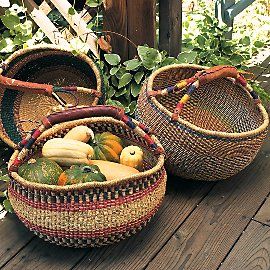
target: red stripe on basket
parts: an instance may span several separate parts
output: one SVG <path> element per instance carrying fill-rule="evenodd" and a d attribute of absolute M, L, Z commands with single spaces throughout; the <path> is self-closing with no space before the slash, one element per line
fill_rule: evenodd
<path fill-rule="evenodd" d="M 53 237 L 76 238 L 88 238 L 107 237 L 111 235 L 117 234 L 124 233 L 137 228 L 141 226 L 141 225 L 152 217 L 157 211 L 160 206 L 162 201 L 160 201 L 148 214 L 137 220 L 132 222 L 128 222 L 120 226 L 107 228 L 107 229 L 93 231 L 91 232 L 84 231 L 71 233 L 70 231 L 69 235 L 66 230 L 56 230 L 48 229 L 44 227 L 35 225 L 30 222 L 22 217 L 17 213 L 16 213 L 20 219 L 30 230 L 34 231 Z"/>
<path fill-rule="evenodd" d="M 75 212 L 79 210 L 81 211 L 90 210 L 101 209 L 106 207 L 117 206 L 134 201 L 140 199 L 155 190 L 162 182 L 165 176 L 165 170 L 163 170 L 162 174 L 158 180 L 151 186 L 146 189 L 125 197 L 120 197 L 116 199 L 92 202 L 88 202 L 76 203 L 77 202 L 69 203 L 57 203 L 35 202 L 25 197 L 17 192 L 13 189 L 9 187 L 9 193 L 20 201 L 21 201 L 31 206 L 31 207 L 43 210 L 55 211 L 57 212 L 68 211 Z"/>

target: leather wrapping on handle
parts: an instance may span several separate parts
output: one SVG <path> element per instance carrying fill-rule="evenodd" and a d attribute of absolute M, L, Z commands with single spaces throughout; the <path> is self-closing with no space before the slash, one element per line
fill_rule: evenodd
<path fill-rule="evenodd" d="M 105 116 L 112 117 L 116 119 L 121 120 L 124 115 L 124 110 L 113 106 L 109 106 L 102 105 L 98 106 L 94 106 L 90 107 L 78 108 L 71 109 L 57 113 L 52 114 L 42 119 L 42 122 L 46 128 L 49 128 L 54 125 L 63 122 L 75 120 L 92 117 L 98 117 Z"/>
<path fill-rule="evenodd" d="M 239 77 L 239 73 L 235 67 L 231 66 L 214 66 L 216 67 L 209 68 L 209 69 L 197 72 L 194 77 L 197 77 L 200 83 L 200 85 L 202 85 L 217 79 L 222 78 L 228 77 L 235 78 L 235 79 Z"/>
<path fill-rule="evenodd" d="M 46 95 L 51 96 L 53 91 L 53 87 L 52 85 L 42 84 L 30 82 L 26 82 L 10 78 L 0 75 L 0 86 L 5 87 L 7 87 L 11 89 L 26 92 L 31 92 L 37 94 L 42 94 Z"/>

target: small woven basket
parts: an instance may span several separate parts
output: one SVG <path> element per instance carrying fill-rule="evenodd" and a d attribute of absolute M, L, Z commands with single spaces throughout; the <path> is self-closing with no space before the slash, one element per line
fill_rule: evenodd
<path fill-rule="evenodd" d="M 53 112 L 53 108 L 57 108 L 59 104 L 59 97 L 68 104 L 72 104 L 76 106 L 84 106 L 97 105 L 100 97 L 102 94 L 103 84 L 99 69 L 89 57 L 83 54 L 78 54 L 74 55 L 69 49 L 64 49 L 54 45 L 40 45 L 29 48 L 19 50 L 14 53 L 4 62 L 0 65 L 0 106 L 1 110 L 0 117 L 0 138 L 12 147 L 15 147 L 25 134 L 35 127 L 37 122 L 45 115 Z M 55 96 L 57 91 L 60 96 Z"/>
<path fill-rule="evenodd" d="M 255 93 L 235 68 L 223 66 L 209 69 L 205 67 L 194 65 L 172 65 L 160 69 L 153 73 L 143 87 L 138 100 L 137 118 L 154 132 L 164 147 L 167 158 L 165 164 L 168 172 L 189 179 L 212 181 L 224 179 L 234 175 L 246 167 L 253 160 L 260 148 L 266 136 L 269 122 L 268 115 Z"/>
<path fill-rule="evenodd" d="M 149 221 L 158 209 L 164 197 L 166 185 L 166 173 L 164 167 L 164 151 L 156 138 L 148 134 L 147 128 L 136 121 L 124 115 L 122 111 L 117 108 L 108 106 L 95 106 L 86 108 L 69 110 L 65 112 L 53 114 L 42 120 L 44 124 L 37 130 L 44 133 L 35 140 L 34 134 L 19 145 L 21 150 L 16 150 L 10 160 L 9 165 L 11 180 L 9 184 L 8 192 L 10 201 L 19 219 L 32 231 L 40 237 L 47 241 L 61 245 L 72 247 L 90 247 L 105 245 L 117 242 L 141 230 Z M 79 125 L 85 125 L 91 128 L 95 132 L 101 132 L 108 131 L 130 142 L 130 144 L 140 146 L 144 152 L 144 170 L 132 177 L 105 182 L 93 182 L 68 186 L 58 186 L 35 183 L 36 179 L 30 182 L 20 177 L 16 172 L 19 165 L 39 152 L 46 141 L 55 137 L 62 137 L 72 128 Z M 60 123 L 67 120 L 73 120 L 66 122 Z"/>

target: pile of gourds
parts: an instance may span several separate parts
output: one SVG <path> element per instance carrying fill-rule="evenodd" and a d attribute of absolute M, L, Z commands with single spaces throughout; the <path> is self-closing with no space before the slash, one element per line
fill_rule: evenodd
<path fill-rule="evenodd" d="M 43 184 L 62 185 L 60 186 L 89 182 L 99 182 L 108 181 L 130 177 L 140 172 L 143 168 L 143 162 L 144 154 L 140 147 L 131 145 L 124 147 L 124 143 L 121 138 L 109 132 L 105 132 L 96 134 L 87 126 L 77 126 L 72 129 L 62 138 L 56 138 L 48 140 L 44 145 L 42 149 L 42 158 L 32 159 L 20 166 L 18 172 L 20 176 L 30 181 L 36 181 Z"/>

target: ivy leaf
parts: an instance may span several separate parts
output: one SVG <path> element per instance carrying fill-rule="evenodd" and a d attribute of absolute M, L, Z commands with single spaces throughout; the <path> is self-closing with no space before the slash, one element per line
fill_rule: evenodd
<path fill-rule="evenodd" d="M 116 76 L 112 76 L 111 79 L 111 83 L 112 81 L 113 86 L 118 87 L 119 83 L 118 80 Z"/>
<path fill-rule="evenodd" d="M 166 59 L 162 62 L 162 66 L 165 66 L 178 63 L 178 60 L 176 58 L 172 57 L 169 57 L 165 58 Z"/>
<path fill-rule="evenodd" d="M 6 12 L 5 15 L 1 16 L 1 19 L 4 25 L 9 29 L 14 30 L 17 25 L 20 24 L 20 19 L 18 15 L 17 14 L 9 13 Z"/>
<path fill-rule="evenodd" d="M 144 75 L 144 72 L 137 72 L 134 76 L 134 78 L 137 84 L 139 84 L 141 81 Z"/>
<path fill-rule="evenodd" d="M 124 61 L 124 65 L 125 65 L 127 70 L 135 70 L 139 67 L 141 66 L 141 61 L 140 61 L 137 59 L 131 59 L 133 60 L 129 60 L 125 62 Z"/>
<path fill-rule="evenodd" d="M 124 107 L 121 103 L 121 102 L 115 100 L 109 99 L 106 101 L 106 105 L 109 105 L 116 106 L 121 108 L 125 108 Z"/>
<path fill-rule="evenodd" d="M 262 48 L 265 44 L 263 43 L 265 42 L 259 41 L 258 40 L 254 42 L 254 46 L 258 48 Z"/>
<path fill-rule="evenodd" d="M 90 6 L 88 7 L 93 7 L 94 8 L 100 6 L 103 2 L 103 0 L 86 0 L 86 5 Z"/>
<path fill-rule="evenodd" d="M 115 95 L 115 97 L 119 97 L 127 93 L 127 88 L 122 88 L 121 90 L 116 92 Z"/>
<path fill-rule="evenodd" d="M 116 54 L 105 54 L 104 56 L 106 61 L 110 64 L 110 65 L 115 66 L 119 64 L 121 60 L 120 56 Z"/>
<path fill-rule="evenodd" d="M 130 83 L 131 79 L 132 79 L 132 75 L 130 73 L 126 73 L 120 78 L 118 88 L 119 89 L 125 86 Z"/>
<path fill-rule="evenodd" d="M 108 99 L 113 97 L 114 96 L 116 91 L 115 92 L 115 88 L 111 86 L 112 87 L 108 87 L 110 88 L 106 91 L 106 94 Z"/>
<path fill-rule="evenodd" d="M 206 40 L 206 38 L 204 36 L 200 35 L 196 38 L 197 43 L 199 44 L 200 48 L 203 48 L 205 44 Z"/>
<path fill-rule="evenodd" d="M 133 115 L 136 109 L 137 105 L 136 101 L 132 101 L 129 106 L 129 114 L 132 115 Z"/>
<path fill-rule="evenodd" d="M 141 89 L 141 85 L 138 84 L 133 82 L 131 85 L 131 93 L 133 97 L 137 97 L 139 94 Z"/>
<path fill-rule="evenodd" d="M 153 48 L 151 48 L 144 46 L 138 46 L 138 54 L 141 60 L 144 67 L 149 70 L 153 70 L 156 66 L 158 64 L 162 61 L 162 57 L 161 53 L 157 50 Z"/>
<path fill-rule="evenodd" d="M 240 65 L 244 60 L 244 59 L 241 55 L 235 54 L 233 54 L 230 59 L 231 63 L 235 66 Z"/>
<path fill-rule="evenodd" d="M 110 71 L 110 75 L 114 75 L 118 72 L 120 67 L 113 67 Z"/>
<path fill-rule="evenodd" d="M 12 39 L 10 38 L 4 38 L 6 39 L 2 39 L 0 42 L 0 53 L 10 53 L 14 51 L 15 49 L 15 45 Z"/>
<path fill-rule="evenodd" d="M 250 37 L 248 36 L 246 36 L 240 40 L 240 43 L 246 46 L 249 46 L 250 44 Z"/>
<path fill-rule="evenodd" d="M 75 15 L 75 9 L 72 7 L 71 6 L 68 10 L 68 14 L 71 15 Z"/>
<path fill-rule="evenodd" d="M 3 205 L 6 211 L 10 212 L 11 213 L 15 212 L 14 211 L 10 202 L 7 198 L 6 200 L 3 201 Z"/>
<path fill-rule="evenodd" d="M 197 52 L 193 51 L 189 51 L 191 52 L 183 52 L 179 54 L 177 58 L 180 61 L 178 62 L 185 63 L 194 63 L 197 57 Z"/>
<path fill-rule="evenodd" d="M 116 72 L 116 76 L 118 79 L 122 79 L 120 78 L 126 73 L 126 69 L 124 67 L 120 67 L 117 73 Z"/>

